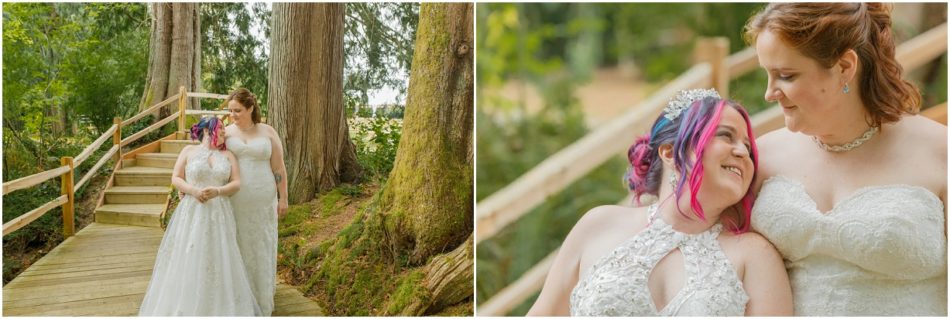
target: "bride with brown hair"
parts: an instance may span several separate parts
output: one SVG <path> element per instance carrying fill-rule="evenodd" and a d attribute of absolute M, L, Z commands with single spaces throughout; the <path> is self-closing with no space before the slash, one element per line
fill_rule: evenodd
<path fill-rule="evenodd" d="M 261 122 L 261 111 L 255 95 L 246 89 L 240 88 L 231 93 L 226 101 L 232 123 L 226 127 L 226 146 L 235 154 L 242 173 L 243 186 L 240 191 L 230 197 L 234 210 L 237 224 L 238 242 L 251 282 L 251 287 L 263 314 L 269 316 L 273 311 L 276 286 L 277 248 L 277 222 L 279 217 L 287 213 L 288 206 L 286 169 L 283 160 L 283 146 L 275 130 L 270 126 Z"/>
<path fill-rule="evenodd" d="M 918 115 L 920 95 L 914 85 L 901 78 L 902 69 L 895 59 L 895 46 L 891 29 L 890 5 L 855 3 L 772 3 L 752 18 L 746 26 L 748 41 L 755 47 L 761 67 L 769 73 L 765 99 L 782 105 L 786 127 L 759 138 L 761 164 L 754 188 L 759 191 L 752 217 L 752 227 L 770 240 L 784 257 L 792 287 L 795 315 L 837 316 L 842 315 L 947 315 L 947 250 L 946 233 L 947 161 L 947 127 Z"/>

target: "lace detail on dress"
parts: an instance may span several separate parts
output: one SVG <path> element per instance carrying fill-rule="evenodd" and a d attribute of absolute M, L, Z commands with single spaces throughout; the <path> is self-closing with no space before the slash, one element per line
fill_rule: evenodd
<path fill-rule="evenodd" d="M 643 231 L 630 239 L 593 265 L 587 275 L 582 278 L 570 295 L 571 315 L 576 316 L 742 316 L 749 298 L 731 264 L 721 249 L 717 238 L 722 230 L 722 224 L 717 224 L 703 233 L 692 235 L 676 231 L 661 219 L 657 218 Z M 676 248 L 683 254 L 686 279 L 682 288 L 662 310 L 657 310 L 647 285 L 650 273 L 659 261 Z"/>
<path fill-rule="evenodd" d="M 226 138 L 227 147 L 235 154 L 240 166 L 242 185 L 240 191 L 232 195 L 230 199 L 235 211 L 239 246 L 251 281 L 252 288 L 262 311 L 269 316 L 274 308 L 274 297 L 276 286 L 277 241 L 277 199 L 276 182 L 270 165 L 271 147 L 270 139 L 265 137 L 255 137 L 245 142 L 237 138 Z"/>
<path fill-rule="evenodd" d="M 916 315 L 947 316 L 947 252 L 943 204 L 937 196 L 925 188 L 907 185 L 889 185 L 865 187 L 838 203 L 828 213 L 821 213 L 801 183 L 781 176 L 775 176 L 764 182 L 753 210 L 752 226 L 774 244 L 785 260 L 792 288 L 796 315 Z"/>
<path fill-rule="evenodd" d="M 248 316 L 261 314 L 251 287 L 238 248 L 235 222 L 230 201 L 225 197 L 219 196 L 202 203 L 192 196 L 188 195 L 182 198 L 172 217 L 161 242 L 148 288 L 139 310 L 139 316 Z M 224 155 L 200 145 L 189 157 L 185 170 L 185 180 L 196 187 L 221 186 L 227 183 L 230 178 L 230 163 Z"/>

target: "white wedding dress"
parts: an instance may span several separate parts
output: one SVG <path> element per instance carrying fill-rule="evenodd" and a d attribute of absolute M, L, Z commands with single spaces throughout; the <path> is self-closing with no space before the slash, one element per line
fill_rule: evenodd
<path fill-rule="evenodd" d="M 247 316 L 260 315 L 237 244 L 236 228 L 231 205 L 227 197 L 219 196 L 202 203 L 189 194 L 182 198 L 171 219 L 161 242 L 150 283 L 139 311 L 139 316 Z M 221 186 L 227 183 L 230 177 L 231 167 L 227 157 L 217 151 L 213 151 L 204 146 L 200 146 L 191 153 L 185 169 L 185 180 L 196 187 Z"/>
<path fill-rule="evenodd" d="M 227 148 L 234 153 L 239 163 L 242 181 L 242 186 L 239 192 L 231 196 L 231 203 L 234 208 L 238 235 L 238 242 L 245 266 L 251 279 L 251 286 L 260 308 L 264 315 L 270 315 L 274 308 L 274 297 L 276 285 L 277 241 L 277 200 L 276 183 L 270 163 L 271 151 L 270 138 L 260 136 L 244 141 L 235 137 L 226 139 Z"/>
<path fill-rule="evenodd" d="M 938 197 L 925 188 L 906 185 L 890 185 L 865 187 L 838 203 L 828 213 L 821 213 L 801 183 L 782 176 L 774 176 L 764 182 L 755 204 L 752 216 L 753 227 L 772 242 L 784 257 L 793 293 L 795 315 L 816 316 L 947 316 L 947 252 L 943 204 Z"/>
<path fill-rule="evenodd" d="M 687 234 L 676 231 L 660 218 L 651 217 L 652 222 L 649 226 L 593 265 L 587 274 L 582 276 L 570 295 L 570 311 L 572 316 L 743 316 L 749 299 L 731 263 L 723 252 L 717 239 L 723 227 L 718 223 L 704 232 L 697 234 Z M 677 247 L 683 255 L 686 278 L 684 285 L 662 310 L 657 309 L 647 285 L 650 274 L 655 265 Z"/>

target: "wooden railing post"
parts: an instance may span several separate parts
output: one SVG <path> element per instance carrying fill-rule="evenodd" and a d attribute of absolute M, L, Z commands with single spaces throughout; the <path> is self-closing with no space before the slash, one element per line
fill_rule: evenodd
<path fill-rule="evenodd" d="M 121 141 L 122 121 L 120 117 L 114 117 L 114 124 L 116 125 L 116 129 L 113 135 L 113 145 L 121 145 Z M 114 157 L 116 163 L 120 162 L 122 155 L 121 146 L 119 146 Z"/>
<path fill-rule="evenodd" d="M 186 122 L 186 91 L 184 86 L 179 86 L 179 108 L 178 131 L 187 131 L 186 126 L 185 128 Z"/>
<path fill-rule="evenodd" d="M 729 40 L 724 37 L 716 37 L 712 38 L 700 38 L 695 46 L 694 53 L 698 63 L 708 63 L 711 65 L 710 86 L 716 89 L 724 99 L 729 97 L 729 69 L 727 61 L 729 53 Z"/>
<path fill-rule="evenodd" d="M 65 173 L 61 176 L 61 194 L 67 196 L 67 201 L 62 205 L 64 232 L 64 238 L 67 238 L 75 234 L 74 215 L 74 191 L 73 178 L 74 174 L 73 157 L 61 157 L 61 164 L 69 167 L 69 171 Z"/>

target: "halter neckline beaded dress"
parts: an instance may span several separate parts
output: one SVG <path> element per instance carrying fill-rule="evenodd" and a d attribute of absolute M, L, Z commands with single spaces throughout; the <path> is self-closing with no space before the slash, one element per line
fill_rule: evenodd
<path fill-rule="evenodd" d="M 238 246 L 235 221 L 231 204 L 227 196 L 219 196 L 202 203 L 190 195 L 186 195 L 181 200 L 170 220 L 160 245 L 151 279 L 139 311 L 139 316 L 249 316 L 262 314 L 251 288 Z M 231 166 L 225 154 L 202 145 L 190 153 L 185 170 L 185 181 L 198 188 L 225 185 L 230 180 Z"/>
<path fill-rule="evenodd" d="M 609 254 L 603 257 L 591 267 L 588 274 L 584 275 L 572 291 L 570 298 L 571 316 L 743 316 L 749 298 L 742 286 L 733 266 L 722 250 L 717 239 L 723 227 L 718 223 L 702 233 L 686 234 L 675 230 L 661 218 L 651 217 L 651 223 L 641 232 L 627 240 Z M 657 309 L 647 285 L 650 274 L 657 263 L 677 247 L 683 255 L 686 277 L 683 288 L 661 309 Z"/>

